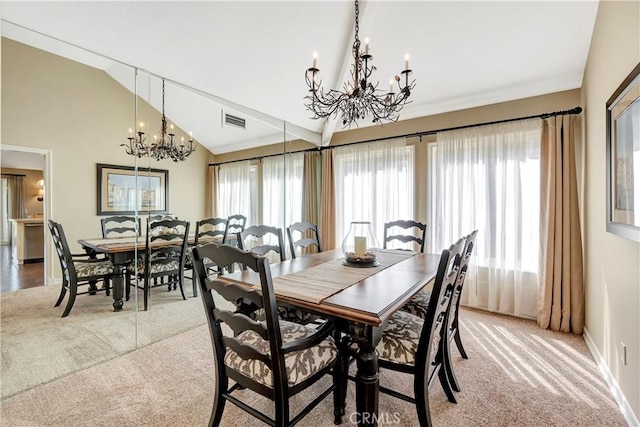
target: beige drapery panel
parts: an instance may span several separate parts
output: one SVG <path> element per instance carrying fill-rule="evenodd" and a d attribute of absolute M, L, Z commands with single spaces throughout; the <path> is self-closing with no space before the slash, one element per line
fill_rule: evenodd
<path fill-rule="evenodd" d="M 324 250 L 336 249 L 335 232 L 335 195 L 334 182 L 333 159 L 333 150 L 324 150 L 321 155 L 322 159 L 322 179 L 321 202 L 321 214 L 319 227 L 320 229 L 320 234 Z"/>
<path fill-rule="evenodd" d="M 542 120 L 541 155 L 541 206 L 540 229 L 541 243 L 540 264 L 541 268 L 539 294 L 538 325 L 542 328 L 582 334 L 584 325 L 584 299 L 582 246 L 580 226 L 575 157 L 574 125 L 575 115 L 563 115 Z"/>
<path fill-rule="evenodd" d="M 315 224 L 318 224 L 319 216 L 319 205 L 318 201 L 319 179 L 318 180 L 319 169 L 318 165 L 320 160 L 320 154 L 318 151 L 304 152 L 303 169 L 303 197 L 302 220 L 308 222 Z"/>
<path fill-rule="evenodd" d="M 208 166 L 207 176 L 208 188 L 206 193 L 205 202 L 205 218 L 215 217 L 216 213 L 217 203 L 217 187 L 219 166 Z"/>
<path fill-rule="evenodd" d="M 25 185 L 24 176 L 8 175 L 1 175 L 7 179 L 8 189 L 8 217 L 14 219 L 27 218 Z"/>

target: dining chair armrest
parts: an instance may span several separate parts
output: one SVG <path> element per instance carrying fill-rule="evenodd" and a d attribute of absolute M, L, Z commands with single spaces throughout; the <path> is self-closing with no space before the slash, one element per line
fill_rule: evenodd
<path fill-rule="evenodd" d="M 327 320 L 315 333 L 307 337 L 288 342 L 282 346 L 282 350 L 284 354 L 292 352 L 309 348 L 318 344 L 322 341 L 333 332 L 334 328 L 333 322 Z"/>

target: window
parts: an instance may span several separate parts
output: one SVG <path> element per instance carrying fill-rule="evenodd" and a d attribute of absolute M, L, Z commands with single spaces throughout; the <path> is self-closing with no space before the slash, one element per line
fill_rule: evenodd
<path fill-rule="evenodd" d="M 406 146 L 404 138 L 395 140 L 335 148 L 333 153 L 334 161 L 336 215 L 336 242 L 341 243 L 348 231 L 351 221 L 371 221 L 378 242 L 382 245 L 384 223 L 393 220 L 414 218 L 413 192 L 414 172 L 414 151 L 412 146 Z"/>
<path fill-rule="evenodd" d="M 240 214 L 247 216 L 247 224 L 251 224 L 251 221 L 255 218 L 252 214 L 252 200 L 255 200 L 251 196 L 251 165 L 249 161 L 241 161 L 221 165 L 218 173 L 217 190 L 216 216 L 225 218 L 231 215 Z"/>
<path fill-rule="evenodd" d="M 248 161 L 225 164 L 220 166 L 218 178 L 217 216 L 224 217 L 238 213 L 247 216 L 247 226 L 261 224 L 282 228 L 284 237 L 286 227 L 292 223 L 302 219 L 302 202 L 304 153 L 293 153 L 286 156 L 278 156 L 266 157 L 256 164 L 252 164 Z M 278 242 L 262 242 L 261 244 L 274 244 Z"/>
<path fill-rule="evenodd" d="M 538 278 L 540 195 L 540 120 L 527 120 L 439 133 L 435 144 L 430 147 L 429 189 L 430 193 L 430 252 L 438 252 L 459 238 L 475 229 L 479 230 L 475 251 L 475 274 L 470 274 L 466 287 L 468 304 L 494 311 L 528 317 L 536 317 Z"/>

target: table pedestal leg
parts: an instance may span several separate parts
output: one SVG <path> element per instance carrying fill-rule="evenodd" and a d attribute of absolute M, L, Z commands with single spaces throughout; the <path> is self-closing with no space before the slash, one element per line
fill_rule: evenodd
<path fill-rule="evenodd" d="M 125 279 L 126 257 L 119 254 L 115 254 L 112 259 L 114 267 L 114 272 L 112 280 L 113 292 L 113 297 L 114 301 L 113 303 L 114 311 L 118 311 L 122 310 L 123 306 L 123 292 L 125 284 Z"/>
<path fill-rule="evenodd" d="M 376 327 L 366 326 L 363 329 L 364 335 L 358 342 L 359 349 L 356 360 L 357 364 L 356 385 L 356 405 L 358 421 L 358 426 L 378 426 L 379 380 L 378 354 L 375 348 L 380 339 L 380 329 Z"/>

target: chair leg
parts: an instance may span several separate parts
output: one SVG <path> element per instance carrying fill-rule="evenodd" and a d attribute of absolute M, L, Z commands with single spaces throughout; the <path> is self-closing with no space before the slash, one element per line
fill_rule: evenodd
<path fill-rule="evenodd" d="M 333 380 L 335 387 L 333 392 L 334 402 L 334 424 L 339 426 L 342 422 L 342 416 L 344 416 L 346 407 L 346 398 L 348 379 L 349 356 L 348 353 L 348 342 L 347 338 L 341 339 L 341 334 L 339 331 L 335 331 L 334 336 L 334 340 L 338 345 L 338 352 L 339 350 L 338 360 L 334 369 L 333 376 Z"/>
<path fill-rule="evenodd" d="M 431 427 L 432 425 L 429 402 L 429 378 L 427 374 L 428 369 L 425 370 L 422 377 L 416 376 L 414 379 L 414 394 L 416 402 L 415 404 L 420 427 Z"/>
<path fill-rule="evenodd" d="M 281 394 L 275 398 L 275 427 L 282 427 L 289 426 L 289 400 Z"/>
<path fill-rule="evenodd" d="M 58 307 L 61 303 L 66 295 L 68 284 L 65 279 L 63 282 L 58 300 L 57 301 L 54 306 L 54 307 Z"/>
<path fill-rule="evenodd" d="M 454 321 L 453 326 L 455 329 L 454 334 L 453 334 L 456 345 L 461 355 L 464 359 L 468 359 L 468 356 L 462 344 L 459 331 L 457 315 Z"/>
<path fill-rule="evenodd" d="M 444 348 L 441 349 L 443 356 L 443 361 L 441 370 L 445 372 L 448 382 L 453 390 L 457 392 L 461 391 L 454 372 L 452 364 L 451 349 L 450 339 L 448 335 L 440 341 L 441 344 Z M 448 333 L 452 333 L 449 330 Z"/>
<path fill-rule="evenodd" d="M 69 296 L 66 308 L 65 309 L 62 316 L 63 318 L 67 316 L 70 312 L 74 304 L 76 298 L 77 290 L 77 285 L 70 285 L 69 288 Z"/>
<path fill-rule="evenodd" d="M 453 391 L 447 377 L 445 366 L 441 365 L 438 374 L 439 379 L 445 393 L 449 401 L 453 403 L 458 403 L 453 393 Z"/>
<path fill-rule="evenodd" d="M 104 286 L 106 296 L 110 296 L 110 290 L 111 292 L 110 285 L 110 280 L 109 278 L 105 278 L 103 284 L 104 282 L 103 288 Z"/>
<path fill-rule="evenodd" d="M 222 373 L 218 372 L 217 374 L 216 383 L 217 384 L 210 418 L 208 426 L 211 427 L 219 427 L 221 420 L 224 410 L 226 399 L 222 396 L 227 392 L 228 386 L 228 377 Z"/>
<path fill-rule="evenodd" d="M 97 286 L 97 281 L 93 281 L 89 282 L 89 295 L 94 295 L 96 294 L 98 289 Z"/>
<path fill-rule="evenodd" d="M 145 277 L 144 285 L 144 289 L 143 295 L 144 293 L 143 302 L 143 307 L 144 311 L 147 311 L 148 307 L 148 302 L 150 290 L 150 286 L 149 279 Z"/>
<path fill-rule="evenodd" d="M 176 278 L 179 285 L 180 290 L 183 300 L 186 300 L 186 296 L 184 290 L 184 273 L 182 272 L 180 272 Z M 174 281 L 174 285 L 175 287 L 175 283 Z"/>
<path fill-rule="evenodd" d="M 125 274 L 125 300 L 128 301 L 129 301 L 130 297 L 131 277 L 130 273 L 127 271 Z"/>

